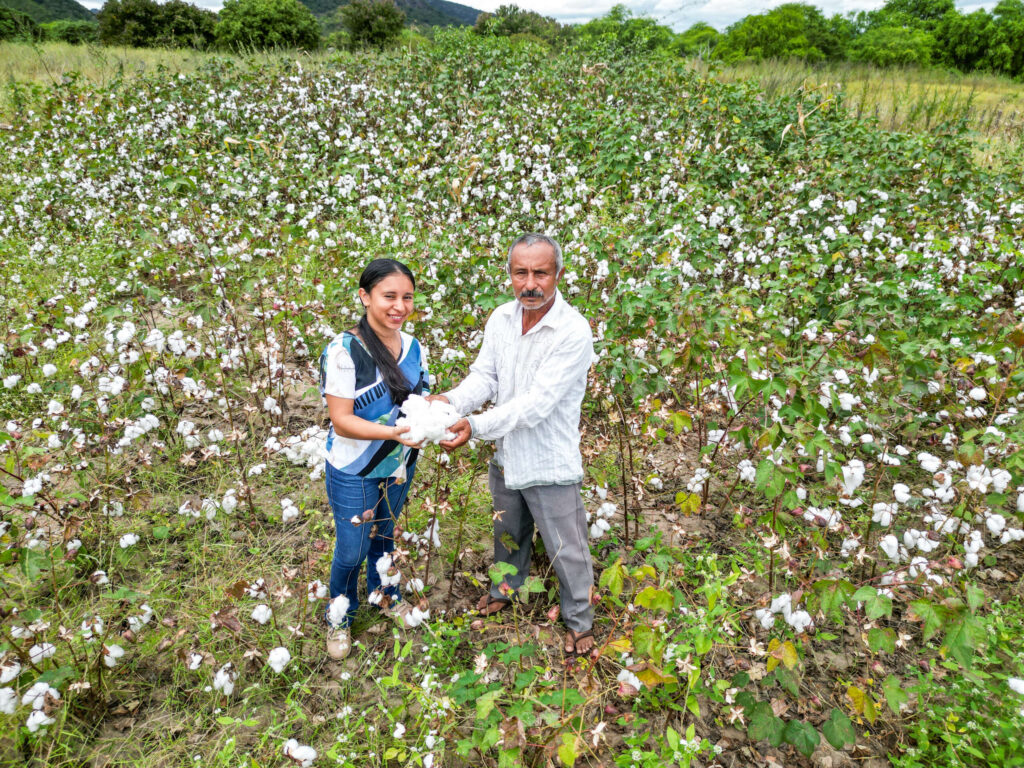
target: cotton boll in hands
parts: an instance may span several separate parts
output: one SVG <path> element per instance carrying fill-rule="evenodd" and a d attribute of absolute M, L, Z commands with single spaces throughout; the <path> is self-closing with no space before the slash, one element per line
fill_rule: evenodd
<path fill-rule="evenodd" d="M 283 751 L 284 755 L 296 763 L 303 768 L 309 768 L 317 758 L 317 753 L 315 749 L 309 746 L 299 744 L 297 740 L 293 739 L 289 739 L 284 746 Z"/>
<path fill-rule="evenodd" d="M 459 420 L 460 416 L 453 406 L 441 400 L 428 401 L 422 395 L 410 394 L 401 407 L 402 415 L 395 421 L 398 427 L 410 427 L 409 431 L 403 434 L 404 439 L 413 443 L 431 442 L 436 443 L 454 438 L 454 434 L 448 431 L 449 427 Z"/>

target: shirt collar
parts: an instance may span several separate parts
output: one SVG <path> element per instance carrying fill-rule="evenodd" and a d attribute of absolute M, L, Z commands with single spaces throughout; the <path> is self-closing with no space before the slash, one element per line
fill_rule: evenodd
<path fill-rule="evenodd" d="M 559 320 L 567 305 L 561 293 L 560 289 L 556 289 L 556 293 L 551 307 L 549 310 L 528 333 L 532 333 L 535 329 L 546 326 L 557 329 Z M 519 301 L 515 299 L 514 306 L 513 317 L 517 324 L 521 322 L 523 307 Z"/>

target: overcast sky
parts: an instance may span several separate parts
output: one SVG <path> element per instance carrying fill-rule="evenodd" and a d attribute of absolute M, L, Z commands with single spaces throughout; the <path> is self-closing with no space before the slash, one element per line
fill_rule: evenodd
<path fill-rule="evenodd" d="M 464 0 L 463 4 L 485 11 L 494 11 L 498 6 L 508 3 L 552 17 L 563 23 L 582 23 L 605 14 L 617 1 L 625 5 L 636 14 L 649 16 L 677 31 L 682 31 L 698 21 L 704 21 L 721 30 L 744 16 L 766 11 L 789 0 L 520 0 Z M 885 0 L 809 0 L 827 15 L 880 8 Z M 956 5 L 963 11 L 970 12 L 980 7 L 993 8 L 997 1 L 957 0 Z M 200 7 L 218 10 L 223 6 L 223 0 L 189 0 Z M 83 4 L 90 8 L 100 8 L 104 0 L 84 0 Z"/>

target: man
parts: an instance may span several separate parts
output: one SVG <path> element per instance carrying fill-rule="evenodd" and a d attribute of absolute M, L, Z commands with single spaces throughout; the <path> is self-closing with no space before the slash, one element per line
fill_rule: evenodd
<path fill-rule="evenodd" d="M 594 647 L 592 593 L 593 575 L 584 508 L 580 494 L 583 472 L 579 444 L 580 410 L 594 347 L 588 322 L 564 300 L 557 287 L 564 271 L 561 248 L 552 238 L 537 233 L 520 236 L 509 249 L 507 266 L 515 299 L 495 309 L 486 325 L 481 349 L 466 378 L 450 392 L 435 397 L 448 401 L 460 414 L 470 414 L 487 401 L 494 401 L 491 409 L 461 419 L 450 428 L 456 437 L 440 444 L 449 451 L 473 438 L 496 441 L 496 454 L 488 473 L 495 511 L 494 542 L 495 561 L 513 564 L 517 573 L 508 576 L 504 594 L 500 584 L 493 584 L 476 606 L 486 616 L 510 605 L 508 587 L 516 591 L 528 574 L 534 527 L 538 527 L 560 583 L 561 615 L 566 625 L 565 652 L 581 656 Z"/>

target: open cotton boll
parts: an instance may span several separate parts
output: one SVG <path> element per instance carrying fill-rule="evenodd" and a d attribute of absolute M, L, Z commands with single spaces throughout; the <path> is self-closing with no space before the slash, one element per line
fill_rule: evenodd
<path fill-rule="evenodd" d="M 124 649 L 121 646 L 114 644 L 104 645 L 104 650 L 103 661 L 108 668 L 112 668 L 116 666 L 119 660 L 125 653 Z"/>
<path fill-rule="evenodd" d="M 773 599 L 769 609 L 773 614 L 782 613 L 788 616 L 791 611 L 792 605 L 792 600 L 791 595 L 784 593 Z"/>
<path fill-rule="evenodd" d="M 873 512 L 872 521 L 883 527 L 887 527 L 891 524 L 897 510 L 896 505 L 882 502 L 873 504 Z"/>
<path fill-rule="evenodd" d="M 409 427 L 409 431 L 404 434 L 404 438 L 410 442 L 418 443 L 425 442 L 435 443 L 453 438 L 454 434 L 448 431 L 449 427 L 459 420 L 460 415 L 451 405 L 440 400 L 428 401 L 422 395 L 410 394 L 402 406 L 400 415 L 395 424 L 400 427 Z"/>
<path fill-rule="evenodd" d="M 238 674 L 234 672 L 232 663 L 228 662 L 221 667 L 216 673 L 212 684 L 214 689 L 222 692 L 225 696 L 229 696 L 233 693 L 235 680 Z"/>
<path fill-rule="evenodd" d="M 899 483 L 893 486 L 893 495 L 897 503 L 903 504 L 909 501 L 911 497 L 909 486 Z"/>
<path fill-rule="evenodd" d="M 327 614 L 327 619 L 330 624 L 335 627 L 341 626 L 346 619 L 350 604 L 350 602 L 346 595 L 342 594 L 331 600 Z"/>
<path fill-rule="evenodd" d="M 755 618 L 761 625 L 763 629 L 770 629 L 774 624 L 776 615 L 769 610 L 764 608 L 755 610 Z"/>
<path fill-rule="evenodd" d="M 268 653 L 267 663 L 273 670 L 276 674 L 281 674 L 287 666 L 291 659 L 290 651 L 283 647 L 276 647 Z"/>
<path fill-rule="evenodd" d="M 17 699 L 15 691 L 10 688 L 0 688 L 0 714 L 13 714 L 17 706 Z"/>
<path fill-rule="evenodd" d="M 878 546 L 883 551 L 890 561 L 897 562 L 900 560 L 900 547 L 899 542 L 895 535 L 889 534 L 882 538 L 879 542 Z"/>
<path fill-rule="evenodd" d="M 51 725 L 55 722 L 55 718 L 49 717 L 43 710 L 36 710 L 31 712 L 25 723 L 26 728 L 33 733 L 37 732 L 42 727 Z"/>
<path fill-rule="evenodd" d="M 813 624 L 812 618 L 808 612 L 803 610 L 799 610 L 791 613 L 785 617 L 788 624 L 793 628 L 796 633 L 801 633 Z"/>
<path fill-rule="evenodd" d="M 284 755 L 296 763 L 302 768 L 309 768 L 317 758 L 317 753 L 315 749 L 306 745 L 301 745 L 296 739 L 289 739 L 285 744 L 283 750 Z"/>
<path fill-rule="evenodd" d="M 394 573 L 389 573 L 392 569 L 393 560 L 390 554 L 385 554 L 376 562 L 376 568 L 381 580 L 381 584 L 382 588 L 399 585 L 401 577 L 400 573 L 396 569 Z"/>
<path fill-rule="evenodd" d="M 262 625 L 266 624 L 272 617 L 272 610 L 267 604 L 258 604 L 253 610 L 250 617 Z"/>

